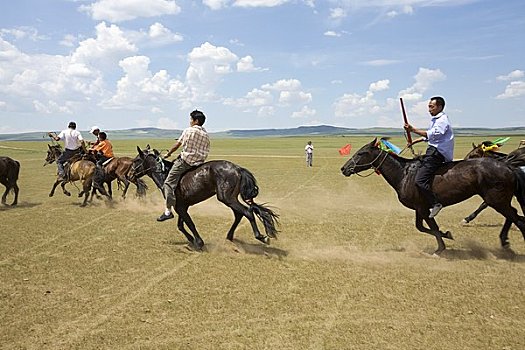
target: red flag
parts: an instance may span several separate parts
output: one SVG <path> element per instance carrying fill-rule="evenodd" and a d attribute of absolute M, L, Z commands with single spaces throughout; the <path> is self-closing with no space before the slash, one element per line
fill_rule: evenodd
<path fill-rule="evenodd" d="M 351 144 L 348 144 L 339 149 L 339 152 L 341 156 L 349 155 L 351 150 Z"/>

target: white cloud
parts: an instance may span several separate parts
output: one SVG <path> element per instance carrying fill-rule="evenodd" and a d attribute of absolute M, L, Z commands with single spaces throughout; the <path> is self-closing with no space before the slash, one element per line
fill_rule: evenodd
<path fill-rule="evenodd" d="M 369 89 L 370 91 L 375 92 L 381 91 L 389 89 L 389 85 L 390 81 L 387 79 L 383 80 L 381 80 L 370 84 Z"/>
<path fill-rule="evenodd" d="M 419 68 L 418 73 L 414 76 L 415 82 L 412 86 L 406 89 L 399 92 L 399 96 L 406 100 L 415 99 L 415 97 L 421 97 L 424 92 L 425 92 L 436 82 L 442 81 L 446 79 L 446 75 L 442 73 L 440 69 L 435 69 Z"/>
<path fill-rule="evenodd" d="M 383 91 L 389 89 L 389 85 L 390 81 L 388 79 L 384 79 L 371 83 L 368 90 L 365 94 L 361 95 L 356 93 L 345 93 L 335 101 L 334 105 L 335 115 L 339 117 L 351 117 L 371 114 L 375 114 L 385 109 L 385 107 L 380 107 L 374 97 L 374 92 Z M 387 103 L 387 109 L 389 106 Z"/>
<path fill-rule="evenodd" d="M 73 53 L 71 58 L 73 62 L 80 62 L 100 68 L 104 66 L 114 64 L 124 56 L 137 52 L 138 48 L 126 38 L 122 30 L 114 24 L 107 26 L 105 22 L 101 22 L 96 27 L 96 38 L 89 38 L 80 42 L 78 47 Z"/>
<path fill-rule="evenodd" d="M 254 89 L 247 93 L 245 97 L 237 99 L 229 98 L 225 99 L 223 103 L 226 105 L 234 106 L 238 108 L 242 108 L 259 107 L 272 104 L 274 99 L 270 91 L 266 91 L 259 89 Z"/>
<path fill-rule="evenodd" d="M 363 62 L 364 65 L 373 66 L 383 66 L 395 64 L 401 62 L 397 60 L 381 59 L 375 59 L 377 60 L 372 60 Z"/>
<path fill-rule="evenodd" d="M 51 100 L 46 102 L 41 102 L 37 100 L 34 100 L 33 102 L 35 110 L 40 113 L 46 114 L 59 113 L 63 113 L 72 114 L 72 110 L 66 105 L 68 104 L 60 106 L 57 102 Z"/>
<path fill-rule="evenodd" d="M 507 86 L 504 93 L 501 94 L 496 97 L 498 99 L 505 99 L 518 97 L 523 96 L 525 96 L 525 81 L 511 81 Z"/>
<path fill-rule="evenodd" d="M 138 0 L 99 0 L 94 3 L 89 5 L 80 5 L 79 10 L 89 13 L 94 20 L 107 20 L 111 22 L 120 22 L 142 17 L 152 17 L 164 15 L 175 15 L 180 13 L 181 9 L 174 0 L 150 0 L 146 1 Z"/>
<path fill-rule="evenodd" d="M 312 117 L 316 115 L 316 110 L 311 108 L 307 106 L 303 106 L 301 109 L 301 110 L 293 112 L 291 117 L 294 118 L 307 118 Z"/>
<path fill-rule="evenodd" d="M 32 27 L 24 26 L 8 29 L 0 29 L 0 36 L 12 36 L 15 40 L 28 39 L 32 41 L 44 40 L 48 38 L 47 37 L 39 34 L 37 29 Z"/>
<path fill-rule="evenodd" d="M 171 119 L 166 117 L 161 117 L 163 118 L 159 118 L 156 124 L 156 127 L 162 129 L 169 129 L 173 130 L 175 129 L 179 129 L 178 123 Z"/>
<path fill-rule="evenodd" d="M 167 28 L 160 23 L 157 22 L 150 26 L 148 34 L 149 38 L 157 43 L 162 44 L 167 44 L 175 42 L 179 42 L 183 40 L 183 36 L 181 34 L 177 34 L 173 33 Z"/>
<path fill-rule="evenodd" d="M 189 66 L 186 75 L 186 82 L 192 91 L 193 99 L 206 101 L 218 99 L 215 92 L 216 87 L 220 82 L 222 77 L 233 72 L 231 64 L 237 64 L 238 57 L 228 49 L 224 47 L 217 47 L 207 42 L 198 47 L 194 48 L 188 55 Z"/>
<path fill-rule="evenodd" d="M 122 108 L 139 110 L 147 108 L 155 108 L 156 104 L 160 104 L 170 100 L 175 100 L 180 103 L 181 108 L 185 108 L 190 106 L 188 88 L 181 82 L 175 79 L 171 79 L 167 71 L 161 70 L 154 74 L 149 69 L 150 59 L 145 56 L 132 56 L 124 59 L 119 62 L 120 67 L 124 70 L 124 76 L 117 83 L 117 91 L 112 97 L 102 104 L 109 108 Z"/>
<path fill-rule="evenodd" d="M 330 11 L 330 18 L 335 20 L 339 20 L 346 17 L 347 15 L 347 14 L 346 10 L 340 7 L 336 8 L 331 8 Z"/>
<path fill-rule="evenodd" d="M 497 79 L 501 81 L 505 81 L 516 80 L 524 77 L 525 76 L 525 72 L 522 70 L 515 70 L 506 75 L 502 75 L 497 77 Z"/>
<path fill-rule="evenodd" d="M 211 9 L 214 10 L 218 10 L 226 7 L 230 1 L 231 0 L 203 0 L 203 4 L 207 6 Z"/>
<path fill-rule="evenodd" d="M 333 37 L 341 37 L 342 35 L 341 33 L 330 30 L 324 33 L 324 36 Z"/>
<path fill-rule="evenodd" d="M 68 34 L 64 36 L 64 38 L 58 43 L 61 45 L 68 47 L 72 47 L 76 45 L 77 41 L 77 37 L 71 34 Z"/>
<path fill-rule="evenodd" d="M 234 6 L 243 7 L 274 7 L 282 5 L 287 3 L 291 1 L 289 0 L 235 0 L 233 3 Z"/>
<path fill-rule="evenodd" d="M 253 58 L 250 56 L 246 56 L 242 58 L 237 62 L 237 71 L 240 72 L 244 72 L 242 73 L 249 72 L 266 71 L 269 69 L 265 68 L 255 67 L 253 63 Z"/>

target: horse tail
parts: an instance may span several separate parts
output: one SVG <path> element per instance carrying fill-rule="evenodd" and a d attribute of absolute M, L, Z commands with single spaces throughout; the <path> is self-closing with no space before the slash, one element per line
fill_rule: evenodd
<path fill-rule="evenodd" d="M 14 165 L 13 167 L 8 167 L 7 176 L 7 182 L 9 185 L 11 191 L 14 192 L 15 190 L 15 186 L 19 176 L 20 166 L 20 165 L 19 161 L 13 159 Z"/>
<path fill-rule="evenodd" d="M 145 196 L 146 192 L 146 191 L 148 188 L 147 184 L 141 179 L 140 178 L 136 178 L 135 180 L 136 182 L 137 190 L 137 194 L 140 198 L 141 197 Z"/>
<path fill-rule="evenodd" d="M 522 209 L 522 213 L 525 214 L 525 171 L 522 170 L 522 168 L 518 167 L 513 169 L 516 176 L 517 182 L 516 186 L 515 195 Z"/>
<path fill-rule="evenodd" d="M 250 205 L 250 201 L 258 195 L 259 189 L 257 185 L 257 182 L 253 174 L 248 170 L 244 168 L 240 167 L 239 170 L 241 178 L 240 191 L 241 198 Z"/>
<path fill-rule="evenodd" d="M 241 176 L 240 193 L 242 200 L 250 206 L 249 210 L 255 214 L 263 224 L 267 235 L 272 238 L 276 238 L 278 231 L 276 227 L 278 223 L 279 215 L 263 204 L 257 204 L 252 200 L 258 195 L 259 191 L 255 177 L 250 171 L 244 168 L 240 167 L 239 171 Z"/>

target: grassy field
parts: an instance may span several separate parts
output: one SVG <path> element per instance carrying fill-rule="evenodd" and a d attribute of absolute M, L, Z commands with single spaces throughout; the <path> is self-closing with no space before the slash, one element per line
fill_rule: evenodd
<path fill-rule="evenodd" d="M 349 142 L 356 149 L 372 139 L 368 137 L 289 138 L 212 140 L 210 159 L 227 159 L 253 171 L 261 190 L 256 202 L 269 204 L 281 215 L 280 236 L 267 247 L 255 240 L 247 221 L 242 220 L 233 243 L 224 239 L 233 219 L 231 211 L 213 198 L 189 210 L 206 244 L 204 252 L 189 251 L 173 220 L 158 224 L 155 219 L 163 210 L 162 197 L 149 178 L 147 199 L 127 198 L 110 204 L 96 199 L 87 208 L 80 208 L 81 198 L 64 196 L 59 189 L 53 198 L 48 197 L 57 167 L 42 167 L 47 147 L 44 142 L 0 142 L 0 153 L 21 161 L 19 207 L 0 207 L 0 349 L 439 349 L 487 349 L 514 350 L 525 349 L 525 245 L 522 235 L 514 226 L 509 235 L 515 255 L 501 251 L 498 236 L 503 218 L 489 208 L 467 227 L 459 222 L 482 202 L 478 197 L 442 210 L 437 220 L 443 230 L 452 230 L 455 240 L 446 242 L 448 248 L 439 259 L 431 256 L 436 247 L 435 239 L 414 229 L 414 213 L 403 207 L 382 177 L 374 175 L 367 178 L 341 176 L 340 168 L 346 160 L 336 150 Z M 172 145 L 169 140 L 114 141 L 116 154 L 134 156 L 136 145 L 165 149 Z M 462 157 L 479 138 L 458 137 L 455 157 Z M 305 143 L 311 139 L 315 147 L 314 168 L 306 168 L 303 153 Z M 523 137 L 514 137 L 501 151 L 510 152 Z M 401 139 L 391 140 L 401 146 Z M 67 185 L 74 194 L 77 188 Z"/>

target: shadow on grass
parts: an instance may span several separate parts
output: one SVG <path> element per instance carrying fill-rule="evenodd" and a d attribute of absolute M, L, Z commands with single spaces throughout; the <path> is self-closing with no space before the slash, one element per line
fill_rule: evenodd
<path fill-rule="evenodd" d="M 20 209 L 24 209 L 36 207 L 42 205 L 42 203 L 41 202 L 37 203 L 26 202 L 24 201 L 25 202 L 20 202 L 16 205 L 15 206 L 9 205 L 0 205 L 0 211 L 6 211 Z"/>
<path fill-rule="evenodd" d="M 225 240 L 223 244 L 218 244 L 214 242 L 205 244 L 201 251 L 195 250 L 183 237 L 179 240 L 172 239 L 163 242 L 166 244 L 177 246 L 181 248 L 179 252 L 203 252 L 210 253 L 221 252 L 226 253 L 228 252 L 235 253 L 256 255 L 281 258 L 286 257 L 289 253 L 285 250 L 260 243 L 257 241 L 253 243 L 248 243 L 235 238 L 232 242 Z"/>

